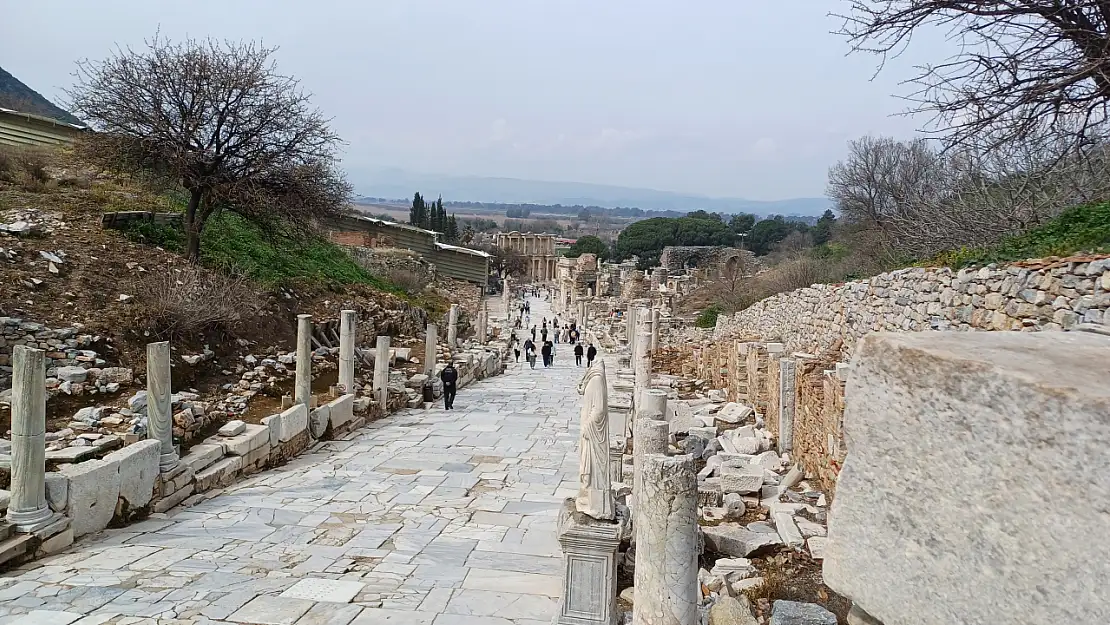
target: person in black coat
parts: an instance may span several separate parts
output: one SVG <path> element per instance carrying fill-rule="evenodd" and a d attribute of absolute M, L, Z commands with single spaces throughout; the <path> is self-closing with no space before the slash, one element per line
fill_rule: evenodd
<path fill-rule="evenodd" d="M 584 352 L 582 345 L 580 344 L 575 346 L 574 351 L 576 366 L 582 366 L 582 359 Z"/>
<path fill-rule="evenodd" d="M 543 358 L 543 363 L 544 367 L 550 367 L 552 364 L 552 360 L 553 344 L 549 341 L 545 341 L 541 349 L 541 354 Z"/>
<path fill-rule="evenodd" d="M 451 361 L 448 361 L 446 367 L 441 371 L 440 376 L 443 386 L 445 409 L 449 410 L 453 408 L 453 403 L 456 393 L 456 386 L 458 378 L 458 372 Z"/>
<path fill-rule="evenodd" d="M 591 343 L 586 351 L 587 363 L 587 367 L 590 367 L 597 354 L 597 349 Z"/>

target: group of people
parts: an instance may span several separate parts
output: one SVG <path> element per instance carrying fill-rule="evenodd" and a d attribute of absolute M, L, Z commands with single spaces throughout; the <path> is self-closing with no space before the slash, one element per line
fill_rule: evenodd
<path fill-rule="evenodd" d="M 522 352 L 531 369 L 535 369 L 537 357 L 541 357 L 543 368 L 554 367 L 555 345 L 561 342 L 574 345 L 573 351 L 576 366 L 582 367 L 584 356 L 586 360 L 586 368 L 590 367 L 597 356 L 597 348 L 591 343 L 583 344 L 580 340 L 580 332 L 574 322 L 560 326 L 558 317 L 553 317 L 549 328 L 547 317 L 543 317 L 540 325 L 531 325 L 530 336 L 521 345 L 515 329 L 523 329 L 530 321 L 530 304 L 526 299 L 517 309 L 519 315 L 515 318 L 509 340 L 509 345 L 514 349 L 515 361 L 519 363 Z M 458 371 L 450 360 L 439 375 L 443 388 L 444 405 L 447 410 L 452 410 L 457 389 Z M 533 287 L 532 295 L 538 297 L 539 291 Z M 537 350 L 537 332 L 540 344 Z"/>

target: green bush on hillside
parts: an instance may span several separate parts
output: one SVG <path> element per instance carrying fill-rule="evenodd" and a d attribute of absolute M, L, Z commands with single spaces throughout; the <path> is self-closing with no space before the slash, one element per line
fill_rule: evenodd
<path fill-rule="evenodd" d="M 1068 209 L 1046 224 L 1004 239 L 996 245 L 982 248 L 963 248 L 942 253 L 926 264 L 941 264 L 957 269 L 973 265 L 1008 262 L 1048 256 L 1066 256 L 1082 252 L 1101 253 L 1110 253 L 1110 203 L 1078 206 Z"/>
<path fill-rule="evenodd" d="M 371 274 L 360 266 L 339 246 L 319 236 L 311 235 L 303 239 L 277 234 L 268 235 L 256 225 L 235 214 L 225 212 L 211 219 L 202 240 L 201 257 L 204 264 L 230 271 L 240 272 L 267 286 L 278 286 L 298 281 L 313 280 L 342 284 L 369 284 L 386 291 L 397 292 L 396 288 L 386 281 Z"/>
<path fill-rule="evenodd" d="M 708 307 L 699 315 L 695 321 L 695 326 L 699 328 L 714 328 L 716 325 L 717 319 L 722 310 L 718 305 L 714 304 Z"/>

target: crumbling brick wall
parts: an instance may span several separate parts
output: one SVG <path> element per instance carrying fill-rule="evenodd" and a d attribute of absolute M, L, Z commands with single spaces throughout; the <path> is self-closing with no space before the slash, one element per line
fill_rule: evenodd
<path fill-rule="evenodd" d="M 802 465 L 807 475 L 816 479 L 822 489 L 830 490 L 834 487 L 844 455 L 843 439 L 841 429 L 843 410 L 843 383 L 835 376 L 835 363 L 816 360 L 799 361 L 796 389 L 797 395 L 793 442 L 794 448 L 793 455 Z"/>

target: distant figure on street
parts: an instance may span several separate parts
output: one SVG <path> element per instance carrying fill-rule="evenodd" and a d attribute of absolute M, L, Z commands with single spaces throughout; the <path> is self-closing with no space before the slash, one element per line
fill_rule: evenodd
<path fill-rule="evenodd" d="M 582 359 L 584 352 L 582 345 L 579 344 L 574 347 L 574 351 L 575 359 L 576 366 L 582 366 Z"/>
<path fill-rule="evenodd" d="M 548 334 L 548 330 L 545 325 L 540 331 L 542 341 L 546 342 L 547 340 Z"/>
<path fill-rule="evenodd" d="M 531 329 L 531 334 L 533 342 L 536 338 L 537 330 L 537 328 L 534 324 Z"/>
<path fill-rule="evenodd" d="M 543 358 L 543 364 L 545 368 L 549 367 L 553 364 L 552 361 L 553 344 L 549 341 L 546 341 L 541 349 L 541 353 Z"/>
<path fill-rule="evenodd" d="M 458 378 L 458 371 L 453 365 L 452 361 L 448 360 L 446 367 L 441 371 L 440 376 L 443 386 L 445 409 L 449 410 L 453 408 L 453 404 L 456 393 L 456 385 Z"/>
<path fill-rule="evenodd" d="M 587 367 L 590 367 L 597 354 L 597 350 L 591 343 L 586 351 L 587 363 Z"/>
<path fill-rule="evenodd" d="M 536 353 L 536 348 L 534 342 L 530 339 L 525 341 L 523 346 L 524 348 L 526 359 L 529 363 L 532 369 L 535 369 Z"/>

